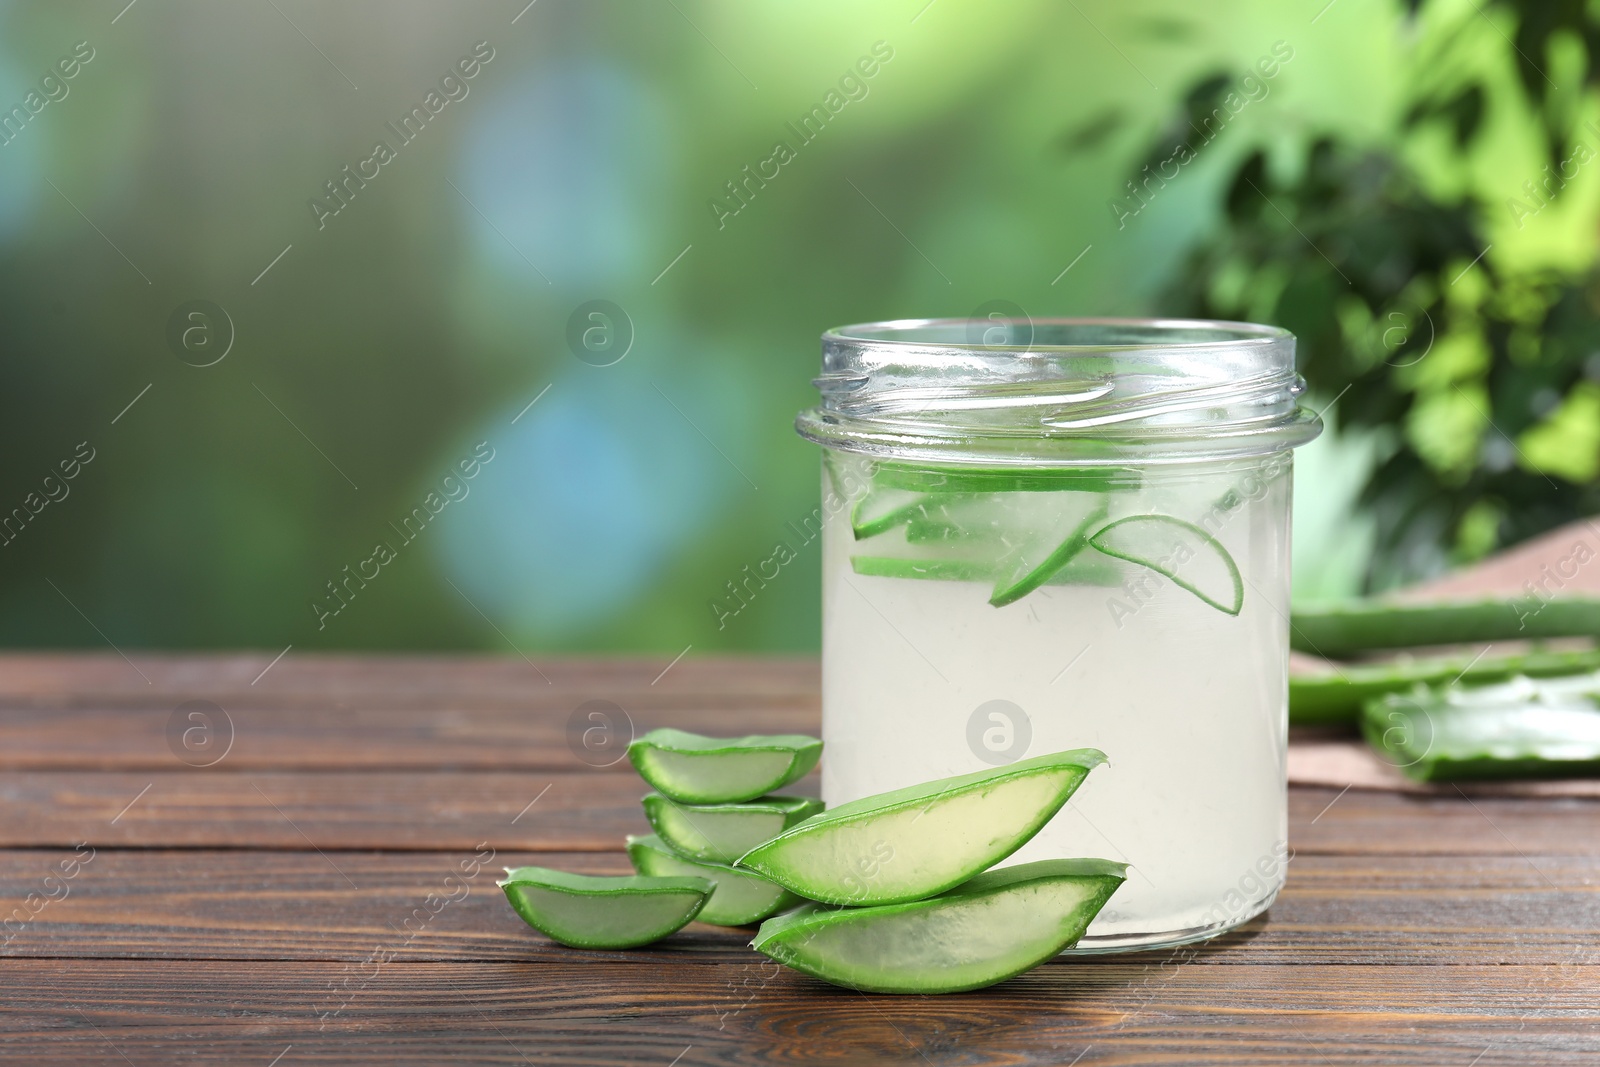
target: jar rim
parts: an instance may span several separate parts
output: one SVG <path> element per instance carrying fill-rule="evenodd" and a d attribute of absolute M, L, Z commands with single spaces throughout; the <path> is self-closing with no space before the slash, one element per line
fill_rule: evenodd
<path fill-rule="evenodd" d="M 980 318 L 913 318 L 833 327 L 822 334 L 822 372 L 814 381 L 821 394 L 819 405 L 800 414 L 796 426 L 801 435 L 827 447 L 906 459 L 1008 466 L 1183 462 L 1203 458 L 1262 454 L 1303 444 L 1321 431 L 1320 419 L 1297 403 L 1306 385 L 1295 369 L 1295 337 L 1282 327 L 1240 322 L 1171 318 L 1038 318 L 1023 315 Z"/>
<path fill-rule="evenodd" d="M 859 323 L 830 328 L 822 333 L 822 342 L 961 351 L 1060 354 L 1139 349 L 1153 347 L 1185 352 L 1261 347 L 1295 341 L 1292 333 L 1282 327 L 1238 321 L 1175 318 L 1067 317 L 1037 317 L 1025 315 L 983 319 L 961 318 L 912 318 Z M 1056 343 L 1030 339 L 1025 343 L 971 341 L 973 330 L 980 330 L 991 324 L 1024 329 L 1036 336 L 1041 330 L 1124 331 L 1128 339 Z M 937 336 L 942 331 L 958 332 L 968 340 L 952 340 Z M 1205 339 L 1178 339 L 1183 333 L 1213 335 Z"/>

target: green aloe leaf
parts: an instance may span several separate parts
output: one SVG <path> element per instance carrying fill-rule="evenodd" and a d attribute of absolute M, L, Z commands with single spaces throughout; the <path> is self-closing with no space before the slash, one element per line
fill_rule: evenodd
<path fill-rule="evenodd" d="M 690 860 L 676 854 L 656 835 L 627 837 L 627 851 L 634 866 L 643 875 L 654 877 L 691 877 L 705 879 L 713 883 L 714 889 L 698 915 L 700 921 L 714 925 L 733 926 L 750 925 L 800 902 L 799 898 L 780 886 L 758 875 L 724 865 Z"/>
<path fill-rule="evenodd" d="M 1019 849 L 1058 812 L 1088 773 L 1106 759 L 1097 749 L 1080 749 L 1037 757 L 990 770 L 935 781 L 853 801 L 817 814 L 756 848 L 739 860 L 737 866 L 752 869 L 803 897 L 835 904 L 887 904 L 919 899 L 942 892 L 972 877 Z"/>
<path fill-rule="evenodd" d="M 1075 943 L 1125 878 L 1126 865 L 1097 859 L 1063 859 L 1031 863 L 983 873 L 939 896 L 907 903 L 857 908 L 810 904 L 764 922 L 751 946 L 781 963 L 834 984 L 872 992 L 929 994 L 965 991 L 992 985 L 1034 967 Z"/>
<path fill-rule="evenodd" d="M 1382 598 L 1360 599 L 1336 603 L 1300 606 L 1291 611 L 1291 646 L 1299 650 L 1336 658 L 1379 649 L 1575 636 L 1600 637 L 1600 596 L 1565 596 L 1544 600 L 1521 597 L 1482 598 L 1470 600 L 1405 602 Z"/>
<path fill-rule="evenodd" d="M 706 805 L 681 804 L 657 792 L 643 797 L 644 812 L 652 827 L 667 846 L 686 859 L 730 865 L 751 849 L 824 808 L 823 802 L 815 797 L 767 796 L 743 803 Z"/>
<path fill-rule="evenodd" d="M 1291 725 L 1311 725 L 1360 722 L 1364 703 L 1387 693 L 1411 691 L 1418 685 L 1479 684 L 1503 681 L 1520 674 L 1533 678 L 1576 674 L 1600 668 L 1600 649 L 1559 651 L 1535 650 L 1510 654 L 1466 654 L 1412 658 L 1404 655 L 1390 661 L 1370 664 L 1347 664 L 1318 673 L 1291 673 L 1289 680 L 1289 712 Z"/>
<path fill-rule="evenodd" d="M 637 771 L 656 790 L 677 801 L 694 804 L 741 802 L 761 797 L 800 778 L 814 768 L 821 754 L 822 741 L 804 735 L 759 735 L 736 738 L 714 738 L 664 727 L 651 731 L 632 741 L 626 753 Z"/>
<path fill-rule="evenodd" d="M 1409 694 L 1392 694 L 1370 701 L 1364 709 L 1362 727 L 1368 740 L 1386 760 L 1414 779 L 1425 781 L 1585 776 L 1600 773 L 1600 674 L 1534 680 L 1522 676 L 1504 684 L 1473 689 L 1419 687 Z"/>
<path fill-rule="evenodd" d="M 507 869 L 505 878 L 499 882 L 512 907 L 525 922 L 558 942 L 574 947 L 619 949 L 648 944 L 677 931 L 697 916 L 713 893 L 715 883 L 703 877 L 590 876 L 533 866 Z"/>
<path fill-rule="evenodd" d="M 1242 608 L 1244 588 L 1240 572 L 1232 557 L 1212 535 L 1198 525 L 1166 515 L 1146 514 L 1119 519 L 1102 528 L 1089 538 L 1089 544 L 1104 554 L 1144 566 L 1162 575 L 1211 606 L 1229 615 L 1237 616 Z"/>

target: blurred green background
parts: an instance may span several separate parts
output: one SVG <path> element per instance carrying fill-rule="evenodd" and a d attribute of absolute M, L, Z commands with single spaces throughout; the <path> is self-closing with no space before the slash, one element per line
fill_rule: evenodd
<path fill-rule="evenodd" d="M 1244 314 L 1300 331 L 1315 396 L 1335 430 L 1298 457 L 1296 596 L 1337 596 L 1406 581 L 1593 510 L 1600 441 L 1600 338 L 1593 338 L 1597 165 L 1564 168 L 1594 118 L 1594 41 L 1583 5 L 1319 0 L 1312 2 L 820 3 L 524 1 L 43 0 L 0 4 L 0 433 L 0 511 L 14 515 L 0 540 L 0 641 L 13 646 L 436 648 L 617 651 L 814 650 L 819 638 L 818 557 L 814 544 L 722 629 L 710 603 L 818 503 L 818 455 L 793 434 L 826 326 L 873 319 L 964 315 L 1005 300 L 1033 315 Z M 1126 184 L 1183 142 L 1195 158 L 1135 201 Z M 793 129 L 816 106 L 828 119 L 808 141 Z"/>

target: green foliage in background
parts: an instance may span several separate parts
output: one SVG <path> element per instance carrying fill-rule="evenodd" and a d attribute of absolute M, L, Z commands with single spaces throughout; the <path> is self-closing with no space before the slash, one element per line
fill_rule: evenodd
<path fill-rule="evenodd" d="M 1585 163 L 1550 205 L 1517 219 L 1504 203 L 1590 135 L 1593 31 L 1572 9 L 1434 0 L 1414 14 L 1395 1 L 1010 0 L 999 5 L 843 0 L 807 4 L 362 0 L 224 4 L 208 0 L 0 0 L 0 111 L 54 94 L 0 150 L 0 511 L 30 516 L 0 547 L 0 645 L 107 647 L 477 648 L 501 652 L 815 650 L 819 631 L 819 546 L 796 531 L 818 505 L 819 455 L 792 432 L 795 411 L 812 403 L 821 330 L 867 319 L 969 315 L 998 299 L 1038 316 L 1203 313 L 1282 321 L 1301 334 L 1306 372 L 1323 401 L 1351 447 L 1296 459 L 1321 482 L 1298 493 L 1296 568 L 1368 571 L 1380 585 L 1592 509 L 1596 407 L 1584 276 L 1594 261 L 1600 165 Z M 440 87 L 456 96 L 333 214 L 328 183 L 374 158 L 374 141 Z M 173 350 L 172 316 L 195 299 L 224 308 L 237 335 L 225 359 L 205 367 Z M 622 307 L 633 327 L 627 357 L 605 367 L 577 356 L 569 339 L 575 314 L 595 300 Z M 1238 107 L 1144 204 L 1126 186 L 1130 162 L 1163 164 L 1231 91 Z M 1364 505 L 1382 527 L 1374 561 L 1330 519 L 1341 485 L 1366 480 L 1365 456 L 1378 458 Z M 481 43 L 492 52 L 461 93 L 441 80 Z M 64 85 L 42 82 L 82 42 L 94 53 Z M 820 134 L 793 129 L 835 97 Z"/>
<path fill-rule="evenodd" d="M 1413 1 L 1405 12 L 1416 46 L 1390 134 L 1360 136 L 1313 128 L 1258 145 L 1233 166 L 1222 192 L 1221 224 L 1193 250 L 1170 290 L 1176 308 L 1204 317 L 1275 322 L 1297 334 L 1301 370 L 1334 426 L 1379 435 L 1381 458 L 1367 477 L 1360 501 L 1376 520 L 1376 546 L 1365 579 L 1378 589 L 1423 576 L 1600 510 L 1600 277 L 1584 257 L 1545 247 L 1517 254 L 1518 234 L 1546 210 L 1553 215 L 1600 166 L 1600 131 L 1586 92 L 1600 81 L 1600 20 L 1581 4 L 1512 0 L 1480 6 Z M 1225 105 L 1237 79 L 1227 71 L 1199 78 L 1187 93 L 1180 115 L 1142 163 L 1159 162 L 1176 141 L 1196 146 L 1203 123 Z M 1486 138 L 1490 118 L 1537 132 L 1522 142 L 1525 180 L 1509 189 L 1472 179 L 1475 161 L 1505 147 Z"/>

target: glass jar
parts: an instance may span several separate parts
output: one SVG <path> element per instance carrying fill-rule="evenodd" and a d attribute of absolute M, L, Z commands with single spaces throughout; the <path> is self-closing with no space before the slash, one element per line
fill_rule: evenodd
<path fill-rule="evenodd" d="M 824 333 L 820 404 L 797 418 L 799 433 L 823 446 L 823 793 L 828 805 L 1072 747 L 1099 747 L 1109 757 L 1038 836 L 1006 862 L 1094 855 L 1131 864 L 1129 878 L 1090 928 L 1075 952 L 1172 945 L 1213 936 L 1266 910 L 1284 881 L 1288 856 L 1286 779 L 1291 448 L 1317 436 L 1321 422 L 1299 406 L 1293 335 L 1276 328 L 1221 321 L 1056 320 L 915 320 L 843 327 Z"/>

